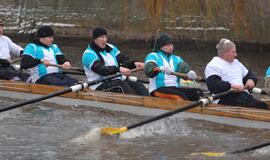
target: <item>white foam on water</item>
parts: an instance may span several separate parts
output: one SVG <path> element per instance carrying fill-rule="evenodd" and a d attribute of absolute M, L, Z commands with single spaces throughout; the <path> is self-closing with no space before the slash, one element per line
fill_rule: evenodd
<path fill-rule="evenodd" d="M 83 144 L 87 144 L 91 142 L 99 140 L 101 135 L 101 129 L 99 128 L 95 128 L 93 129 L 92 129 L 86 133 L 77 137 L 76 137 L 72 139 L 71 140 L 72 143 Z"/>
<path fill-rule="evenodd" d="M 180 135 L 185 137 L 190 135 L 192 131 L 192 129 L 186 126 L 184 121 L 178 117 L 176 116 L 172 116 L 172 117 L 161 120 L 133 129 L 130 130 L 121 134 L 120 133 L 120 138 L 124 139 L 128 139 L 140 137 L 150 137 L 156 135 L 163 135 L 180 134 Z"/>
<path fill-rule="evenodd" d="M 252 153 L 253 156 L 262 155 L 269 155 L 270 157 L 270 146 L 265 146 L 267 147 L 264 147 L 260 149 L 255 150 L 253 154 Z"/>
<path fill-rule="evenodd" d="M 14 109 L 12 110 L 1 112 L 0 116 L 0 120 L 2 120 L 6 118 L 17 118 L 18 117 L 18 113 L 19 115 L 20 113 L 19 109 Z"/>

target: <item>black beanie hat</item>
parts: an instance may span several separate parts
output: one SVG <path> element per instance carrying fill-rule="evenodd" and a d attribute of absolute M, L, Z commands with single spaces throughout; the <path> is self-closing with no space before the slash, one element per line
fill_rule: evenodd
<path fill-rule="evenodd" d="M 107 31 L 103 28 L 97 27 L 99 28 L 95 28 L 92 33 L 92 35 L 93 39 L 99 38 L 98 37 L 103 35 L 107 35 Z"/>
<path fill-rule="evenodd" d="M 173 39 L 169 34 L 165 33 L 162 33 L 159 35 L 159 39 L 158 37 L 156 44 L 156 48 L 158 49 L 164 46 L 165 45 L 172 43 L 173 43 Z"/>
<path fill-rule="evenodd" d="M 37 37 L 40 38 L 49 37 L 54 36 L 54 32 L 52 28 L 48 26 L 43 26 L 39 28 L 37 32 Z"/>

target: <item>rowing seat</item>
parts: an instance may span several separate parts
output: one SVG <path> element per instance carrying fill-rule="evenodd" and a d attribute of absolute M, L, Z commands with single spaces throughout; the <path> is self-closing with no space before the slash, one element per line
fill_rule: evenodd
<path fill-rule="evenodd" d="M 181 96 L 172 94 L 163 93 L 156 91 L 154 91 L 153 95 L 156 97 L 164 98 L 173 99 L 180 101 L 183 101 L 184 100 Z"/>

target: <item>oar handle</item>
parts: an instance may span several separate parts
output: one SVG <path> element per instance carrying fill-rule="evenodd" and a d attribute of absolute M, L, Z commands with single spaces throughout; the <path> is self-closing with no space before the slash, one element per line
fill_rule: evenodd
<path fill-rule="evenodd" d="M 122 79 L 123 80 L 129 80 L 133 82 L 141 82 L 142 83 L 149 84 L 149 81 L 145 80 L 138 79 L 137 77 L 133 76 L 124 76 L 123 74 Z"/>
<path fill-rule="evenodd" d="M 80 72 L 84 72 L 84 69 L 73 67 L 71 67 L 70 70 L 79 71 Z M 64 68 L 62 66 L 58 64 L 54 64 L 50 63 L 49 66 L 59 67 L 60 68 Z M 131 72 L 135 72 L 143 69 L 141 68 L 135 68 L 130 70 Z"/>
<path fill-rule="evenodd" d="M 50 66 L 61 68 L 64 69 L 62 65 L 57 64 L 53 64 L 51 63 L 47 65 Z M 80 68 L 72 67 L 71 66 L 70 70 L 79 71 L 80 72 L 84 72 L 84 70 Z"/>
<path fill-rule="evenodd" d="M 20 61 L 21 61 L 22 58 L 18 58 L 13 60 L 9 63 L 12 64 L 16 63 Z"/>
<path fill-rule="evenodd" d="M 249 147 L 242 149 L 241 149 L 231 152 L 228 153 L 234 154 L 243 153 L 243 152 L 247 152 L 258 149 L 264 147 L 269 146 L 270 144 L 270 140 L 269 142 L 263 143 Z"/>
<path fill-rule="evenodd" d="M 61 73 L 67 74 L 76 75 L 81 75 L 85 76 L 85 73 L 79 71 L 73 70 L 65 70 Z"/>
<path fill-rule="evenodd" d="M 177 76 L 183 79 L 188 79 L 188 76 L 186 74 L 177 72 L 171 72 L 172 75 Z M 205 79 L 201 77 L 197 77 L 195 80 L 195 81 L 202 82 L 206 82 L 206 80 Z"/>
<path fill-rule="evenodd" d="M 144 68 L 135 68 L 130 70 L 131 72 L 135 72 L 143 69 Z"/>
<path fill-rule="evenodd" d="M 268 93 L 262 89 L 255 87 L 250 90 L 249 91 L 249 92 L 259 94 L 268 95 Z"/>

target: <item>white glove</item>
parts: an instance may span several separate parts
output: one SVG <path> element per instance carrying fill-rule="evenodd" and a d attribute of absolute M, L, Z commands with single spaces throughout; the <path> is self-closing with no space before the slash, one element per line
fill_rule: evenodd
<path fill-rule="evenodd" d="M 121 77 L 122 82 L 123 81 L 127 80 L 127 76 L 123 75 Z"/>
<path fill-rule="evenodd" d="M 191 70 L 187 73 L 186 74 L 189 80 L 195 80 L 197 77 L 196 73 L 192 70 Z"/>
<path fill-rule="evenodd" d="M 19 71 L 20 69 L 20 65 L 18 64 L 13 64 L 12 66 L 15 70 Z"/>
<path fill-rule="evenodd" d="M 171 74 L 173 71 L 173 69 L 169 67 L 165 66 L 163 66 L 159 67 L 160 70 L 169 75 L 171 75 Z"/>

